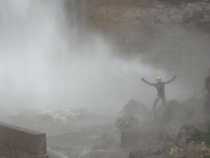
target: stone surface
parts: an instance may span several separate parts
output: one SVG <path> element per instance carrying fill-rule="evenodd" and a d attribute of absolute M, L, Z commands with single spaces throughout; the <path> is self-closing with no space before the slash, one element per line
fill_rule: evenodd
<path fill-rule="evenodd" d="M 12 157 L 19 158 L 47 158 L 47 149 L 46 138 L 46 134 L 26 129 L 14 126 L 9 125 L 4 123 L 0 123 L 0 154 L 6 158 L 14 158 Z"/>

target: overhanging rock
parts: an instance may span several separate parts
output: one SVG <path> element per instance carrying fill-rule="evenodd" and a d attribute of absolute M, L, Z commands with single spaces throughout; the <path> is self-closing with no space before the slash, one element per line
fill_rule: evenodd
<path fill-rule="evenodd" d="M 18 127 L 10 125 L 4 123 L 0 123 L 0 158 L 2 157 L 7 158 L 48 158 L 47 153 L 47 151 L 46 134 Z"/>

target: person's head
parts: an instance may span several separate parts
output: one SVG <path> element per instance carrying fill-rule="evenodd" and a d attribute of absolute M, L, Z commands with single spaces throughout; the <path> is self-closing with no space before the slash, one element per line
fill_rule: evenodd
<path fill-rule="evenodd" d="M 160 83 L 161 81 L 162 83 L 162 79 L 159 75 L 156 79 L 156 82 Z"/>

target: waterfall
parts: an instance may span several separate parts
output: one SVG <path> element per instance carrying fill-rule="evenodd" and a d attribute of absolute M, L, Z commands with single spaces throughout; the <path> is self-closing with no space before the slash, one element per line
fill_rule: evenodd
<path fill-rule="evenodd" d="M 62 62 L 62 54 L 69 54 L 69 50 L 77 49 L 71 45 L 75 45 L 77 36 L 76 32 L 78 32 L 79 18 L 78 5 L 77 0 L 46 0 L 45 1 L 39 0 L 7 0 L 5 1 L 0 1 L 0 80 L 0 93 L 2 93 L 4 100 L 4 104 L 8 104 L 15 105 L 19 103 L 27 104 L 34 101 L 25 99 L 28 98 L 34 98 L 35 100 L 34 104 L 49 104 L 56 101 L 53 101 L 54 95 L 59 96 L 53 91 L 58 91 L 55 83 L 59 82 L 56 78 L 60 70 L 58 70 L 59 67 L 57 63 Z M 16 97 L 13 102 L 11 99 L 6 99 L 4 98 L 12 97 L 11 94 Z M 69 2 L 70 9 L 65 5 Z M 41 102 L 37 101 L 41 99 Z"/>

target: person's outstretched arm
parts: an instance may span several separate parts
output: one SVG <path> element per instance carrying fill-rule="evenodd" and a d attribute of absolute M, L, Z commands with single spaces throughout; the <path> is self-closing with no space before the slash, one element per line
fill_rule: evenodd
<path fill-rule="evenodd" d="M 175 81 L 176 77 L 177 76 L 173 76 L 170 80 L 166 81 L 165 84 L 169 84 L 174 81 Z"/>
<path fill-rule="evenodd" d="M 142 81 L 147 84 L 151 86 L 155 86 L 155 84 L 148 81 L 143 78 L 142 77 Z"/>

